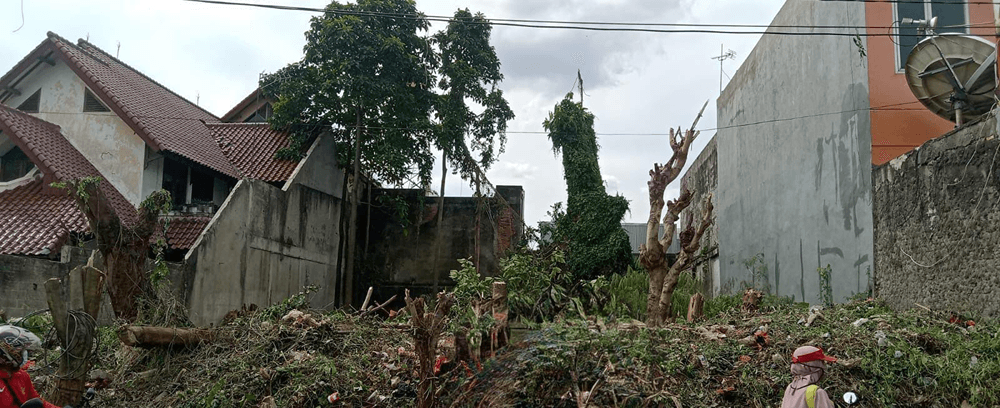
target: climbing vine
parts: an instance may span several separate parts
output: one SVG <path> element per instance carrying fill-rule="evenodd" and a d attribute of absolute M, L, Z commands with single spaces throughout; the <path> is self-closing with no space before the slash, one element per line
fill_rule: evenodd
<path fill-rule="evenodd" d="M 595 116 L 578 103 L 573 101 L 571 92 L 557 105 L 543 124 L 553 144 L 554 153 L 562 155 L 568 198 L 565 212 L 561 212 L 561 206 L 554 207 L 552 214 L 556 232 L 553 238 L 566 248 L 567 265 L 577 278 L 588 279 L 603 275 L 625 271 L 631 262 L 631 249 L 627 235 L 621 226 L 621 221 L 628 208 L 628 202 L 623 196 L 608 196 L 601 175 L 598 160 L 598 146 L 593 126 Z"/>

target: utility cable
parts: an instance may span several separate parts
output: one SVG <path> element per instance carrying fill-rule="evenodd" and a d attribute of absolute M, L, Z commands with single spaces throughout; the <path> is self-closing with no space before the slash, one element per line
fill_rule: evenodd
<path fill-rule="evenodd" d="M 301 11 L 364 17 L 374 17 L 413 20 L 422 20 L 440 22 L 489 25 L 547 29 L 565 29 L 589 31 L 662 33 L 723 34 L 748 35 L 824 36 L 871 37 L 893 36 L 900 37 L 925 37 L 921 34 L 907 34 L 832 32 L 828 31 L 818 32 L 771 31 L 742 31 L 711 29 L 706 28 L 777 28 L 820 29 L 883 29 L 892 27 L 797 25 L 782 26 L 776 25 L 722 24 L 672 23 L 601 22 L 595 21 L 536 20 L 524 19 L 488 18 L 484 21 L 459 19 L 447 16 L 375 12 L 331 9 L 258 3 L 251 3 L 215 0 L 181 0 L 183 1 L 218 5 L 251 7 L 290 11 Z M 978 23 L 976 24 L 944 26 L 940 28 L 958 28 L 993 27 L 992 23 Z M 676 29 L 636 28 L 636 26 L 655 27 L 704 27 L 699 29 Z"/>

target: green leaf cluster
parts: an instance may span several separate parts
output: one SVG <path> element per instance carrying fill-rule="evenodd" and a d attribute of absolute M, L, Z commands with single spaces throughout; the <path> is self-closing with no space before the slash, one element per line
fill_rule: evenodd
<path fill-rule="evenodd" d="M 318 132 L 329 130 L 337 143 L 338 162 L 353 163 L 356 129 L 361 129 L 361 163 L 364 169 L 386 183 L 399 184 L 416 172 L 423 183 L 429 181 L 434 163 L 432 148 L 444 150 L 454 168 L 467 178 L 490 167 L 504 149 L 506 124 L 514 115 L 498 86 L 502 79 L 499 60 L 489 42 L 491 28 L 485 16 L 460 9 L 444 31 L 429 36 L 430 23 L 412 0 L 360 0 L 355 3 L 329 3 L 326 14 L 312 18 L 302 59 L 261 78 L 260 85 L 265 93 L 277 99 L 270 122 L 273 128 L 291 131 L 293 146 L 278 153 L 280 158 L 296 158 Z M 474 112 L 470 104 L 480 107 L 480 112 Z"/>
<path fill-rule="evenodd" d="M 561 205 L 555 205 L 552 214 L 556 231 L 555 242 L 566 246 L 568 268 L 580 279 L 592 279 L 598 276 L 624 272 L 632 261 L 631 248 L 627 235 L 621 226 L 621 221 L 628 208 L 628 201 L 620 195 L 610 196 L 605 189 L 598 161 L 598 146 L 593 125 L 595 117 L 579 103 L 573 102 L 571 92 L 557 105 L 543 124 L 553 144 L 554 153 L 561 153 L 568 195 L 566 211 L 561 212 Z"/>

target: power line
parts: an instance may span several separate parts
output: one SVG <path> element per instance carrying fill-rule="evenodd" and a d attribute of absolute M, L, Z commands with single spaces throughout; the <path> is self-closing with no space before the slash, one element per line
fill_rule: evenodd
<path fill-rule="evenodd" d="M 856 112 L 865 111 L 924 111 L 924 108 L 908 108 L 902 106 L 907 105 L 919 104 L 919 101 L 913 101 L 865 108 L 820 113 L 784 118 L 777 118 L 753 122 L 696 130 L 701 131 L 714 131 L 773 123 Z M 644 133 L 640 132 L 597 132 L 596 136 L 669 136 L 669 133 L 655 132 Z M 427 131 L 425 129 L 398 127 L 361 126 L 367 130 L 392 130 Z M 202 121 L 202 119 L 164 116 L 135 115 L 139 118 L 150 119 L 160 119 L 183 120 Z M 506 134 L 548 135 L 547 131 L 520 131 L 506 130 Z M 83 115 L 88 113 L 78 112 L 37 112 L 43 114 Z M 226 122 L 209 122 L 205 125 L 219 125 L 236 124 Z M 339 127 L 345 129 L 352 129 L 358 127 L 353 124 Z M 307 126 L 318 127 L 324 125 L 306 124 L 300 126 Z M 260 125 L 266 125 L 263 121 Z"/>
<path fill-rule="evenodd" d="M 550 29 L 564 29 L 590 31 L 662 33 L 715 34 L 758 35 L 874 37 L 890 36 L 901 37 L 925 37 L 921 34 L 911 34 L 831 32 L 758 31 L 707 29 L 711 28 L 766 28 L 823 29 L 888 29 L 892 26 L 883 27 L 820 25 L 773 25 L 723 24 L 614 22 L 521 19 L 489 18 L 485 21 L 457 19 L 448 16 L 357 11 L 258 3 L 251 3 L 215 0 L 182 0 L 190 2 L 228 6 L 239 6 L 291 11 L 299 11 L 368 17 L 373 17 L 471 24 L 481 24 L 527 28 Z M 944 26 L 939 28 L 964 28 L 993 27 L 993 23 L 982 23 Z M 680 29 L 635 28 L 642 27 L 703 27 L 695 29 Z"/>

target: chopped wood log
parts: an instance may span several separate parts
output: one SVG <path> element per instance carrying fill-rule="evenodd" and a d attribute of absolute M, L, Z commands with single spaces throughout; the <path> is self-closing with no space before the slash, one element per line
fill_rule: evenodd
<path fill-rule="evenodd" d="M 393 295 L 390 299 L 369 310 L 363 311 L 359 317 L 363 317 L 369 314 L 371 314 L 383 309 L 397 298 L 397 295 Z"/>
<path fill-rule="evenodd" d="M 695 294 L 691 296 L 689 303 L 687 319 L 688 322 L 693 322 L 703 317 L 704 296 L 699 293 L 695 293 Z"/>
<path fill-rule="evenodd" d="M 196 346 L 204 342 L 212 342 L 215 338 L 215 332 L 205 329 L 187 329 L 164 327 L 140 326 L 124 326 L 118 332 L 119 338 L 124 345 L 135 347 L 149 348 L 158 347 L 181 347 Z"/>
<path fill-rule="evenodd" d="M 369 287 L 367 294 L 363 303 L 360 309 L 362 313 L 366 312 L 369 304 L 370 303 L 373 292 L 373 287 Z"/>

